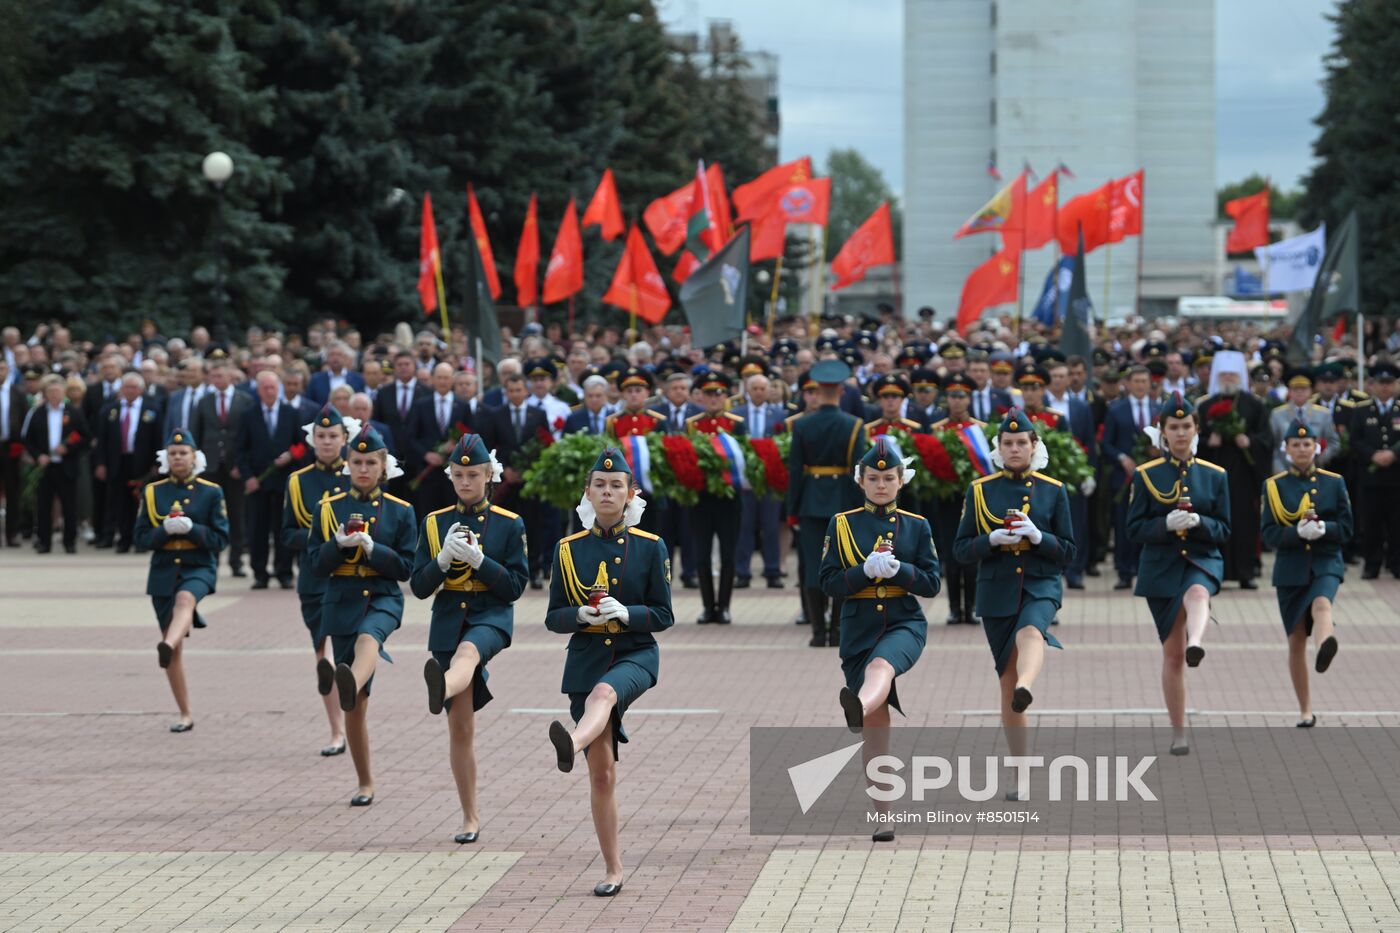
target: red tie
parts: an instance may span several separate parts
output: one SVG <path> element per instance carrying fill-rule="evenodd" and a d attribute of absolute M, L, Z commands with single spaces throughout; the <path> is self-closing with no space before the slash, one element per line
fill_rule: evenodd
<path fill-rule="evenodd" d="M 219 398 L 219 418 L 221 423 L 226 423 L 226 401 L 224 393 L 220 391 Z"/>
<path fill-rule="evenodd" d="M 132 453 L 129 439 L 130 411 L 130 403 L 123 402 L 123 413 L 121 421 L 122 441 L 122 453 L 127 454 Z"/>
<path fill-rule="evenodd" d="M 1145 426 L 1143 414 L 1143 408 L 1144 404 L 1142 400 L 1137 400 L 1135 403 L 1135 407 L 1137 419 L 1137 426 L 1139 430 L 1142 430 Z"/>

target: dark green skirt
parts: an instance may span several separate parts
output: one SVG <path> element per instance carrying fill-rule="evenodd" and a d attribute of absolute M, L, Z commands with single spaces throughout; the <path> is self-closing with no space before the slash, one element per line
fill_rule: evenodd
<path fill-rule="evenodd" d="M 656 683 L 650 671 L 644 664 L 629 660 L 625 655 L 617 658 L 598 682 L 608 684 L 614 691 L 618 699 L 611 712 L 612 752 L 614 761 L 618 760 L 618 745 L 629 741 L 622 723 L 622 718 L 629 706 Z M 570 693 L 570 713 L 576 724 L 582 718 L 588 693 Z M 651 653 L 659 655 L 659 649 L 654 644 L 628 653 Z M 651 660 L 652 669 L 656 668 L 658 659 L 654 656 Z"/>
<path fill-rule="evenodd" d="M 151 596 L 152 603 L 161 632 L 166 632 L 171 621 L 177 594 L 182 591 L 191 593 L 197 602 L 193 618 L 193 628 L 205 628 L 207 624 L 199 613 L 197 607 L 198 602 L 214 591 L 214 587 L 210 582 L 200 576 L 193 576 L 179 580 L 175 594 L 168 596 Z"/>
<path fill-rule="evenodd" d="M 1219 581 L 1204 571 L 1192 565 L 1183 574 L 1180 591 L 1172 597 L 1146 597 L 1156 627 L 1160 642 L 1164 643 L 1170 635 L 1179 612 L 1186 592 L 1192 585 L 1199 584 L 1212 596 L 1219 592 Z"/>
<path fill-rule="evenodd" d="M 506 634 L 499 629 L 489 625 L 468 625 L 462 635 L 459 644 L 470 643 L 476 648 L 480 660 L 472 680 L 472 703 L 474 712 L 481 709 L 494 698 L 487 686 L 488 675 L 486 664 L 507 645 Z M 432 655 L 444 672 L 448 669 L 456 653 L 455 648 L 452 652 L 433 651 Z M 444 700 L 444 708 L 451 710 L 452 697 Z"/>
<path fill-rule="evenodd" d="M 400 620 L 390 613 L 371 607 L 360 622 L 356 631 L 346 634 L 334 634 L 330 636 L 334 661 L 337 665 L 343 663 L 349 665 L 353 664 L 355 643 L 360 635 L 368 634 L 375 638 L 379 646 L 378 655 L 388 663 L 392 663 L 392 657 L 385 651 L 383 646 L 387 639 L 399 626 Z M 373 675 L 369 679 L 363 687 L 366 696 L 370 695 Z"/>
<path fill-rule="evenodd" d="M 1308 586 L 1288 587 L 1280 586 L 1275 589 L 1286 634 L 1291 636 L 1300 622 L 1305 623 L 1305 634 L 1311 636 L 1313 623 L 1311 612 L 1311 604 L 1318 597 L 1326 598 L 1330 603 L 1334 603 L 1338 589 L 1342 582 L 1340 577 L 1330 574 L 1315 576 Z"/>
<path fill-rule="evenodd" d="M 894 624 L 884 632 L 869 650 L 858 655 L 841 659 L 847 688 L 857 694 L 863 684 L 866 667 L 877 658 L 886 660 L 895 671 L 896 681 L 892 682 L 887 700 L 889 706 L 904 715 L 896 690 L 897 676 L 906 672 L 918 661 L 926 642 L 926 622 L 920 618 Z"/>
<path fill-rule="evenodd" d="M 1017 632 L 1025 627 L 1033 627 L 1038 630 L 1048 645 L 1054 648 L 1064 647 L 1049 631 L 1049 627 L 1059 608 L 1057 600 L 1032 598 L 1023 602 L 1017 615 L 1008 617 L 984 617 L 983 622 L 985 633 L 994 658 L 997 675 L 1001 676 L 1009 662 Z"/>

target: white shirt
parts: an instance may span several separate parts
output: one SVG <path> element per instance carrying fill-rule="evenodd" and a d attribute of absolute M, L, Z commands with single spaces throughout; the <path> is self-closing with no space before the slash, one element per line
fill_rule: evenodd
<path fill-rule="evenodd" d="M 435 394 L 434 401 L 434 407 L 435 417 L 441 430 L 446 430 L 452 426 L 451 414 L 455 396 L 450 393 L 444 394 Z"/>
<path fill-rule="evenodd" d="M 276 405 L 270 406 L 262 405 L 264 422 L 267 427 L 269 437 L 272 437 L 276 432 L 278 410 Z"/>
<path fill-rule="evenodd" d="M 1070 414 L 1070 407 L 1068 403 L 1072 394 L 1068 390 L 1065 396 L 1057 398 L 1047 390 L 1045 396 L 1047 407 L 1068 418 Z"/>
<path fill-rule="evenodd" d="M 1145 426 L 1152 424 L 1151 401 L 1149 397 L 1145 396 L 1141 399 L 1129 396 L 1135 426 L 1140 430 Z"/>
<path fill-rule="evenodd" d="M 204 393 L 207 387 L 202 386 L 187 387 L 183 398 L 181 415 L 182 419 L 177 426 L 188 427 L 191 421 L 190 414 Z"/>
<path fill-rule="evenodd" d="M 139 396 L 134 402 L 128 402 L 124 399 L 120 400 L 119 426 L 124 418 L 126 422 L 126 435 L 123 439 L 122 452 L 134 451 L 134 441 L 137 428 L 141 417 L 142 400 Z"/>
<path fill-rule="evenodd" d="M 48 434 L 48 446 L 52 462 L 61 462 L 62 458 L 60 455 L 53 453 L 54 449 L 64 441 L 62 419 L 65 409 L 61 405 L 56 408 L 50 406 L 46 406 Z"/>
<path fill-rule="evenodd" d="M 104 401 L 113 399 L 118 397 L 119 390 L 121 385 L 120 378 L 104 384 L 103 393 Z"/>
<path fill-rule="evenodd" d="M 225 418 L 231 413 L 233 396 L 235 391 L 234 387 L 230 385 L 223 390 L 211 389 L 210 393 L 213 397 L 213 406 L 215 417 L 220 417 L 220 397 L 223 401 L 223 414 Z"/>
<path fill-rule="evenodd" d="M 11 394 L 9 384 L 0 385 L 0 440 L 9 441 L 10 412 Z"/>
<path fill-rule="evenodd" d="M 333 371 L 328 371 L 329 377 L 329 384 L 328 397 L 329 392 L 347 383 L 346 371 L 343 370 L 338 374 Z"/>
<path fill-rule="evenodd" d="M 569 406 L 562 400 L 552 395 L 547 395 L 542 398 L 533 396 L 526 401 L 527 406 L 541 408 L 545 415 L 545 421 L 557 441 L 562 435 L 562 424 L 567 418 L 571 412 Z"/>
<path fill-rule="evenodd" d="M 416 387 L 416 377 L 406 382 L 394 381 L 395 407 L 403 412 L 405 418 L 412 406 L 414 399 Z"/>
<path fill-rule="evenodd" d="M 747 430 L 749 436 L 762 438 L 766 437 L 767 417 L 765 404 L 748 399 L 749 412 Z"/>

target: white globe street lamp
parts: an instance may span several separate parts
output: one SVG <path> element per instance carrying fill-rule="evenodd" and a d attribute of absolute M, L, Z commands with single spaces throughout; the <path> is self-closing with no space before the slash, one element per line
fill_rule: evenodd
<path fill-rule="evenodd" d="M 234 166 L 232 158 L 226 153 L 222 151 L 214 151 L 205 156 L 202 165 L 202 171 L 205 178 L 217 187 L 221 188 L 233 174 Z"/>

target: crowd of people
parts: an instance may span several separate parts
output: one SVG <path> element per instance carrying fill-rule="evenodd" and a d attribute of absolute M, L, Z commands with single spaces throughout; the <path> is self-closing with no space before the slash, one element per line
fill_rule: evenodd
<path fill-rule="evenodd" d="M 683 586 L 701 591 L 700 624 L 730 624 L 734 589 L 794 586 L 812 647 L 838 647 L 845 681 L 838 702 L 850 729 L 872 728 L 866 758 L 885 749 L 898 678 L 917 662 L 928 636 L 923 601 L 947 592 L 946 624 L 983 626 L 1002 690 L 1002 720 L 1014 749 L 1024 745 L 1025 718 L 1065 594 L 1111 569 L 1118 588 L 1145 597 L 1163 647 L 1163 692 L 1173 731 L 1172 754 L 1186 754 L 1185 669 L 1201 665 L 1211 600 L 1227 581 L 1256 589 L 1265 549 L 1278 550 L 1273 575 L 1303 727 L 1314 725 L 1308 690 L 1307 639 L 1323 673 L 1338 652 L 1332 609 L 1347 562 L 1399 577 L 1400 412 L 1394 406 L 1400 333 L 1371 333 L 1363 360 L 1353 347 L 1320 343 L 1308 365 L 1288 365 L 1281 336 L 1235 322 L 1220 327 L 1129 325 L 1106 332 L 1087 356 L 1066 356 L 1039 330 L 990 321 L 965 337 L 945 331 L 929 308 L 906 320 L 884 305 L 874 315 L 788 321 L 773 335 L 753 327 L 738 343 L 695 349 L 683 329 L 657 327 L 640 334 L 595 324 L 567 336 L 558 323 L 502 333 L 508 352 L 495 362 L 470 355 L 467 335 L 398 327 L 371 340 L 328 319 L 297 335 L 250 329 L 238 343 L 196 328 L 185 338 L 165 338 L 151 323 L 119 342 L 81 343 L 63 326 L 0 330 L 0 413 L 5 545 L 51 550 L 56 519 L 68 554 L 80 544 L 150 553 L 147 591 L 163 635 L 156 651 L 181 714 L 171 732 L 194 728 L 182 649 L 226 558 L 230 575 L 297 591 L 332 738 L 321 755 L 351 754 L 359 781 L 352 807 L 374 803 L 367 712 L 375 668 L 404 615 L 405 591 L 433 606 L 424 678 L 430 713 L 447 712 L 465 844 L 478 840 L 473 714 L 491 700 L 486 664 L 511 643 L 514 603 L 527 588 L 549 587 L 546 627 L 571 638 L 563 680 L 575 727 L 552 723 L 548 738 L 565 773 L 583 751 L 592 779 L 591 806 L 607 871 L 594 893 L 611 897 L 623 887 L 614 770 L 626 709 L 658 680 L 657 634 L 672 625 L 672 560 Z M 788 436 L 787 490 L 727 497 L 702 492 L 696 505 L 640 500 L 626 441 L 658 431 L 710 438 Z M 919 462 L 903 452 L 897 435 L 972 429 L 992 436 L 988 463 L 953 496 L 924 502 L 907 487 Z M 604 436 L 573 516 L 524 494 L 524 475 L 544 444 L 576 431 Z M 1048 476 L 1048 431 L 1072 436 L 1089 468 L 1076 485 Z"/>

